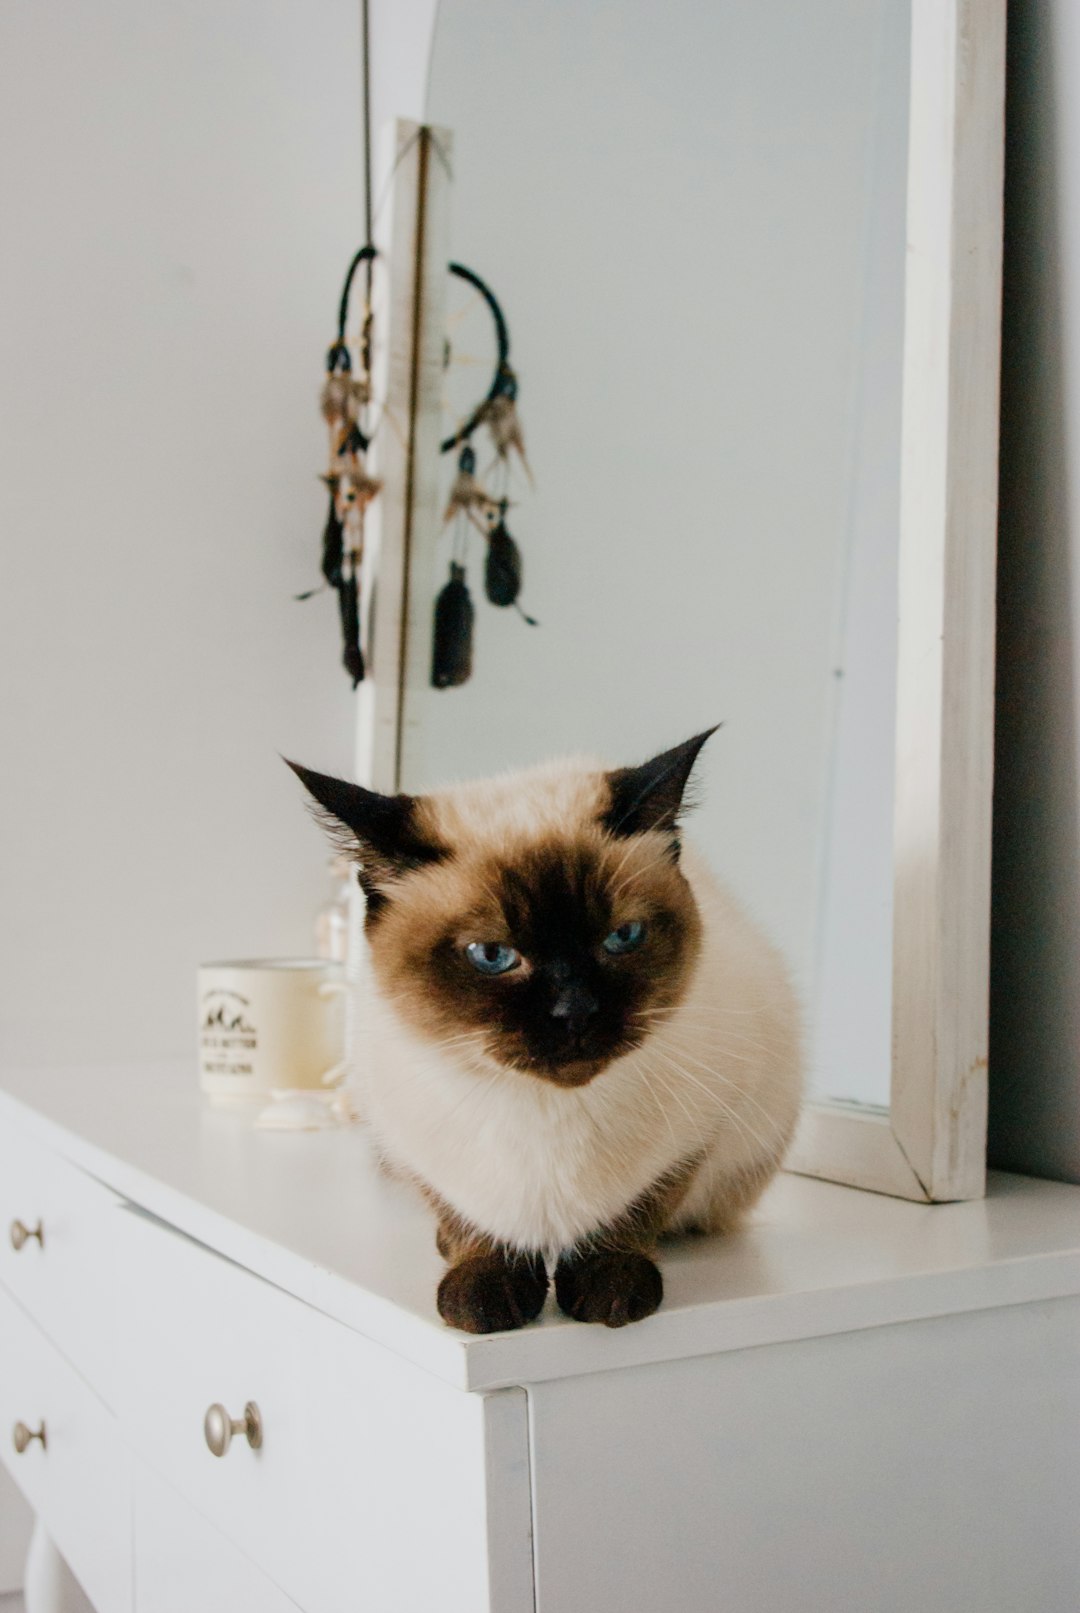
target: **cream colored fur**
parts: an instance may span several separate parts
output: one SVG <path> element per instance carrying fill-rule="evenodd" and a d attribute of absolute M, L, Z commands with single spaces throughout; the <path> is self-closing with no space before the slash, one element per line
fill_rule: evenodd
<path fill-rule="evenodd" d="M 680 1005 L 662 1013 L 642 1047 L 613 1062 L 587 1085 L 570 1089 L 499 1066 L 468 1036 L 437 1045 L 406 1027 L 376 986 L 367 986 L 355 1020 L 362 1029 L 355 1074 L 364 1109 L 388 1164 L 428 1185 L 469 1223 L 508 1245 L 551 1252 L 568 1248 L 615 1218 L 662 1175 L 697 1154 L 702 1158 L 672 1226 L 721 1230 L 733 1225 L 776 1170 L 794 1126 L 801 1095 L 800 1027 L 796 1002 L 782 959 L 734 899 L 713 877 L 699 854 L 687 844 L 681 862 L 703 919 L 703 947 Z M 429 797 L 452 844 L 480 822 L 484 847 L 503 844 L 508 852 L 574 820 L 601 790 L 595 769 L 563 764 Z"/>

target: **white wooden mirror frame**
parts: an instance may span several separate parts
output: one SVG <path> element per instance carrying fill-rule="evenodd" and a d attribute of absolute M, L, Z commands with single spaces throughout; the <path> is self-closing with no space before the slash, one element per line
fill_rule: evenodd
<path fill-rule="evenodd" d="M 894 864 L 893 1011 L 891 1091 L 889 1109 L 810 1103 L 787 1162 L 795 1171 L 923 1202 L 980 1197 L 985 1177 L 993 712 L 993 681 L 1006 0 L 912 0 L 912 14 L 901 470 Z M 441 527 L 437 475 L 451 136 L 398 122 L 383 167 L 396 166 L 392 200 L 377 243 L 390 262 L 386 300 L 387 368 L 380 390 L 397 425 L 377 440 L 385 489 L 371 553 L 379 575 L 371 619 L 372 678 L 361 688 L 357 776 L 378 788 L 397 789 L 405 736 L 404 691 L 428 681 L 435 549 Z"/>
<path fill-rule="evenodd" d="M 810 1105 L 788 1162 L 792 1169 L 914 1199 L 945 1200 L 981 1197 L 985 1180 L 993 735 L 993 691 L 1005 57 L 1005 0 L 913 0 L 912 19 L 902 424 L 894 878 L 892 1058 L 890 1106 L 885 1112 Z"/>

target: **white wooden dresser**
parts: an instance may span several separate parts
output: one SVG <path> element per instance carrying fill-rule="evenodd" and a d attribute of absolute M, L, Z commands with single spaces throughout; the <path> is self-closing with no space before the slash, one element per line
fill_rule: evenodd
<path fill-rule="evenodd" d="M 8 1071 L 0 1082 L 0 1452 L 37 1516 L 26 1590 L 28 1613 L 58 1613 L 83 1602 L 61 1556 L 99 1613 L 643 1613 L 901 1613 L 1075 1613 L 1080 1585 L 1080 1188 L 997 1177 L 985 1204 L 926 1207 L 789 1176 L 771 1189 L 751 1228 L 735 1239 L 674 1244 L 663 1258 L 668 1299 L 659 1315 L 621 1332 L 584 1328 L 549 1310 L 537 1327 L 476 1339 L 445 1330 L 432 1303 L 440 1266 L 426 1213 L 407 1191 L 374 1173 L 362 1133 L 257 1134 L 244 1116 L 203 1108 L 190 1066 Z"/>

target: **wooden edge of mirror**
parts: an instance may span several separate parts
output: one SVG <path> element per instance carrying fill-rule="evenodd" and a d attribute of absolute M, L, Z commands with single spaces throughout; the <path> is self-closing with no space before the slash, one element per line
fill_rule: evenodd
<path fill-rule="evenodd" d="M 923 1201 L 970 1199 L 984 1194 L 986 1148 L 995 594 L 1005 83 L 1005 0 L 913 0 L 902 419 L 898 674 L 894 848 L 893 1061 L 888 1113 L 813 1105 L 805 1116 L 787 1164 L 799 1172 Z"/>
<path fill-rule="evenodd" d="M 375 289 L 376 325 L 386 331 L 386 346 L 375 381 L 386 425 L 372 443 L 371 466 L 385 487 L 371 509 L 365 564 L 366 636 L 372 673 L 357 689 L 356 777 L 369 787 L 392 793 L 399 790 L 407 722 L 405 689 L 426 687 L 430 668 L 431 603 L 434 597 L 434 559 L 442 526 L 439 492 L 440 438 L 450 227 L 452 132 L 399 118 L 387 130 L 378 168 L 386 198 L 375 227 L 375 243 L 388 268 Z"/>

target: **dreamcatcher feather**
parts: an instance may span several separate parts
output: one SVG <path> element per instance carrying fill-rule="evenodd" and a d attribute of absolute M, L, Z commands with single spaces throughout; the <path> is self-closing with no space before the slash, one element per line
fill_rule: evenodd
<path fill-rule="evenodd" d="M 525 451 L 523 431 L 517 408 L 517 377 L 505 362 L 501 368 L 499 390 L 482 404 L 481 421 L 489 430 L 497 457 L 504 461 L 509 459 L 511 451 L 516 452 L 531 484 L 533 479 Z"/>
<path fill-rule="evenodd" d="M 435 605 L 432 668 L 431 681 L 435 688 L 458 687 L 471 677 L 472 661 L 474 609 L 463 566 L 451 561 L 449 578 L 437 597 Z"/>

